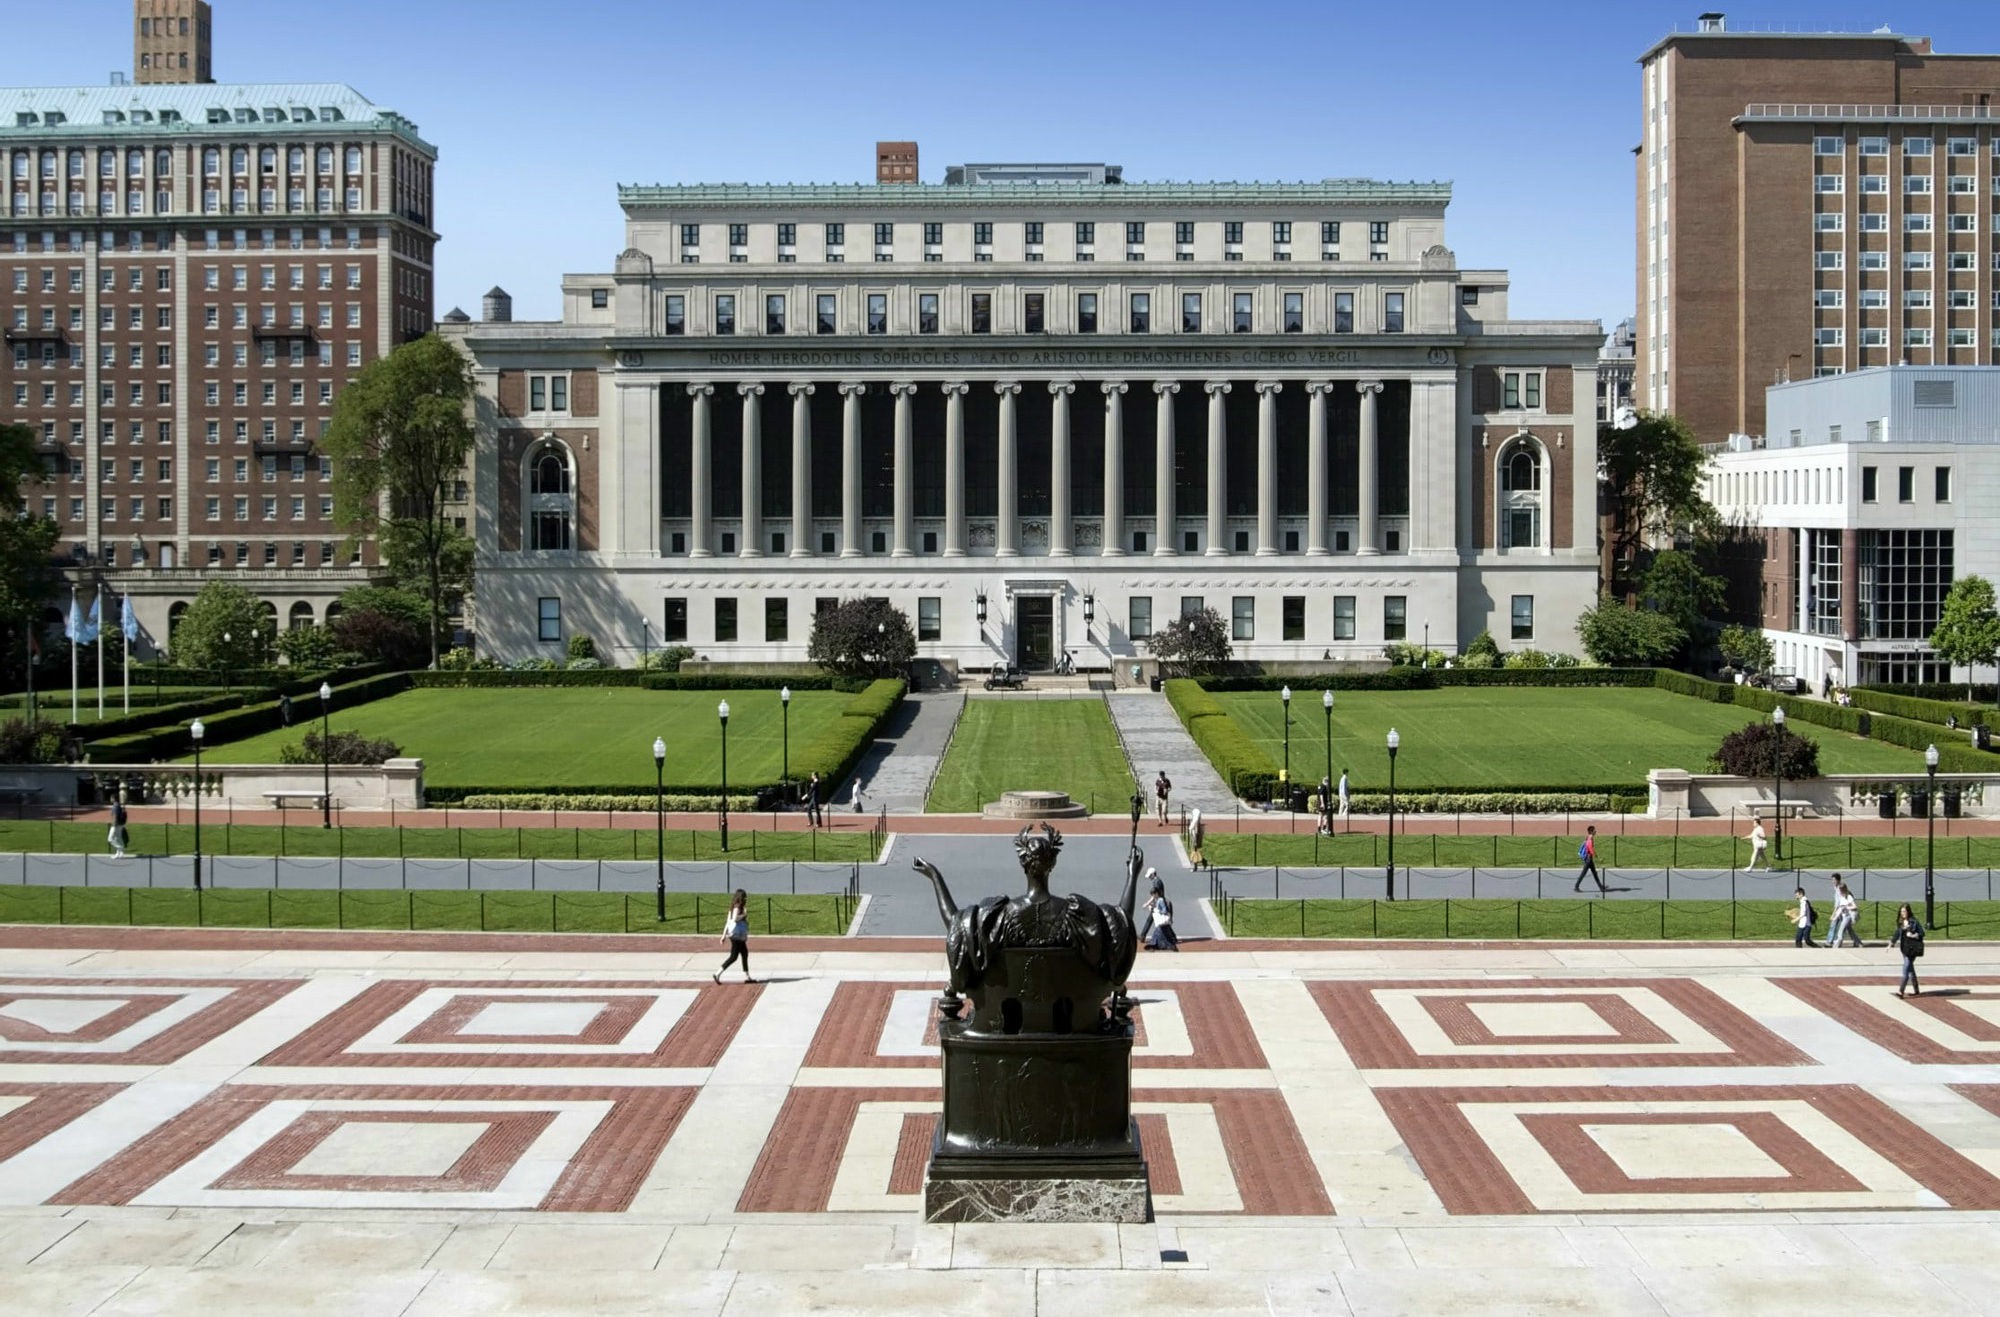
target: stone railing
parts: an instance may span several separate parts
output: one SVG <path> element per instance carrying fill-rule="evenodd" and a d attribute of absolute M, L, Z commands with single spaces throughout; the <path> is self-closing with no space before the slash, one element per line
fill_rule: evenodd
<path fill-rule="evenodd" d="M 1691 773 L 1677 769 L 1654 769 L 1648 774 L 1649 817 L 1660 818 L 1725 816 L 1773 807 L 1774 802 L 1818 815 L 1878 816 L 1885 796 L 1893 800 L 1892 810 L 1908 809 L 1911 793 L 1928 791 L 1931 781 L 1925 773 L 1874 775 L 1834 775 L 1782 783 L 1783 797 L 1775 796 L 1773 779 Z M 1935 780 L 1939 794 L 1956 793 L 1961 812 L 1970 817 L 2000 817 L 2000 774 L 1939 773 Z"/>
<path fill-rule="evenodd" d="M 423 760 L 399 757 L 380 765 L 332 765 L 330 772 L 317 765 L 251 765 L 202 763 L 198 785 L 192 764 L 61 764 L 0 766 L 0 791 L 26 806 L 58 807 L 108 801 L 114 790 L 121 790 L 128 805 L 191 802 L 198 788 L 204 804 L 262 807 L 275 803 L 271 793 L 286 793 L 295 798 L 315 797 L 329 787 L 335 808 L 367 810 L 418 809 L 424 806 Z"/>

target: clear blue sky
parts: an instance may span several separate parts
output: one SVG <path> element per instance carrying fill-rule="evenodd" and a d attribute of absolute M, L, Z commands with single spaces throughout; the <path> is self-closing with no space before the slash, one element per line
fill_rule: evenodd
<path fill-rule="evenodd" d="M 487 286 L 505 285 L 521 318 L 556 316 L 561 273 L 606 270 L 623 243 L 617 183 L 871 180 L 876 138 L 918 139 L 925 182 L 962 160 L 1099 160 L 1124 165 L 1127 179 L 1282 180 L 1341 176 L 1452 181 L 1447 237 L 1463 264 L 1511 269 L 1515 316 L 1602 318 L 1607 328 L 1633 309 L 1633 164 L 1639 121 L 1636 56 L 1675 25 L 1692 26 L 1700 0 L 1433 0 L 1429 3 L 1010 0 L 997 4 L 643 0 L 215 0 L 215 72 L 222 81 L 341 81 L 415 120 L 438 149 L 439 309 L 476 306 Z M 10 86 L 98 83 L 131 65 L 130 0 L 7 2 L 0 79 Z M 1716 4 L 1736 22 L 1864 29 L 1889 24 L 1950 52 L 2000 52 L 2000 6 L 1987 1 Z"/>

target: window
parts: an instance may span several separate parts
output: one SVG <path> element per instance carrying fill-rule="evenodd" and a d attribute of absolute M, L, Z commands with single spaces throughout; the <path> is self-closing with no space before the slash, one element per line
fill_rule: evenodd
<path fill-rule="evenodd" d="M 1814 141 L 1814 155 L 1819 156 L 1836 156 L 1841 154 L 1841 139 L 1837 136 L 1815 136 Z"/>
<path fill-rule="evenodd" d="M 934 293 L 923 293 L 918 295 L 918 333 L 923 334 L 937 334 L 939 330 L 939 296 Z"/>
<path fill-rule="evenodd" d="M 780 643 L 788 640 L 788 599 L 781 597 L 767 597 L 764 602 L 764 619 L 765 641 L 769 643 Z"/>
<path fill-rule="evenodd" d="M 1906 156 L 1930 156 L 1933 151 L 1933 144 L 1932 139 L 1925 137 L 1908 137 L 1903 140 L 1903 151 Z"/>
<path fill-rule="evenodd" d="M 1322 260 L 1334 261 L 1339 259 L 1338 247 L 1340 242 L 1340 223 L 1335 221 L 1321 223 Z"/>
<path fill-rule="evenodd" d="M 1861 502 L 1866 503 L 1878 502 L 1878 469 L 1874 466 L 1868 465 L 1861 468 Z"/>
<path fill-rule="evenodd" d="M 714 638 L 717 643 L 734 642 L 737 638 L 737 600 L 733 597 L 721 597 L 714 600 Z"/>
<path fill-rule="evenodd" d="M 1253 327 L 1253 294 L 1246 292 L 1232 293 L 1232 333 L 1250 333 Z"/>
<path fill-rule="evenodd" d="M 1814 307 L 1824 309 L 1839 309 L 1843 304 L 1843 292 L 1839 289 L 1821 289 L 1814 292 Z"/>
<path fill-rule="evenodd" d="M 736 333 L 735 295 L 719 294 L 714 297 L 714 333 L 719 336 L 732 336 Z"/>
<path fill-rule="evenodd" d="M 1898 502 L 1903 503 L 1910 503 L 1914 501 L 1914 466 L 1899 466 L 1898 471 Z"/>
<path fill-rule="evenodd" d="M 1906 213 L 1903 218 L 1903 231 L 1910 233 L 1926 233 L 1932 231 L 1933 225 L 1933 217 L 1927 213 Z"/>
<path fill-rule="evenodd" d="M 1093 246 L 1095 241 L 1095 224 L 1091 222 L 1076 222 L 1074 230 L 1075 245 L 1080 248 L 1087 248 Z"/>
<path fill-rule="evenodd" d="M 1814 253 L 1814 269 L 1826 271 L 1836 271 L 1843 268 L 1843 253 L 1839 251 L 1819 251 Z"/>
<path fill-rule="evenodd" d="M 1304 596 L 1283 596 L 1282 601 L 1282 638 L 1286 641 L 1303 641 L 1305 637 L 1305 623 L 1306 601 Z"/>
<path fill-rule="evenodd" d="M 1333 297 L 1333 333 L 1344 334 L 1354 332 L 1354 305 L 1355 295 L 1351 292 L 1336 292 Z"/>
<path fill-rule="evenodd" d="M 1181 294 L 1181 333 L 1201 333 L 1202 323 L 1202 294 L 1197 292 Z"/>
<path fill-rule="evenodd" d="M 971 332 L 975 334 L 989 334 L 992 328 L 992 296 L 986 293 L 975 293 L 970 296 L 971 316 Z"/>
<path fill-rule="evenodd" d="M 1534 639 L 1534 597 L 1530 595 L 1513 595 L 1511 599 L 1510 618 L 1510 638 L 1517 641 Z"/>
<path fill-rule="evenodd" d="M 1355 640 L 1356 599 L 1352 595 L 1337 595 L 1333 599 L 1334 635 L 1335 640 Z"/>
<path fill-rule="evenodd" d="M 1150 331 L 1150 295 L 1146 293 L 1131 293 L 1129 297 L 1129 311 L 1128 330 L 1133 333 L 1146 333 Z"/>
<path fill-rule="evenodd" d="M 664 600 L 664 615 L 661 636 L 663 641 L 668 643 L 685 642 L 688 638 L 688 606 L 686 597 L 669 597 Z"/>
<path fill-rule="evenodd" d="M 559 642 L 563 640 L 561 602 L 559 598 L 551 597 L 540 597 L 538 601 L 538 640 L 544 642 Z"/>
<path fill-rule="evenodd" d="M 1097 293 L 1078 293 L 1076 300 L 1076 332 L 1083 334 L 1093 334 L 1097 333 L 1098 297 Z"/>
<path fill-rule="evenodd" d="M 917 637 L 919 641 L 938 641 L 941 637 L 941 597 L 918 597 Z"/>
<path fill-rule="evenodd" d="M 870 335 L 886 335 L 888 327 L 887 304 L 887 295 L 883 293 L 871 293 L 866 295 L 866 309 L 865 332 Z"/>
<path fill-rule="evenodd" d="M 1127 261 L 1143 261 L 1144 257 L 1145 226 L 1144 222 L 1127 222 L 1125 227 L 1127 250 Z"/>
<path fill-rule="evenodd" d="M 1233 596 L 1231 603 L 1231 629 L 1232 641 L 1254 641 L 1255 596 Z"/>
<path fill-rule="evenodd" d="M 777 241 L 780 249 L 796 246 L 796 233 L 797 227 L 795 223 L 779 223 L 777 227 Z"/>
<path fill-rule="evenodd" d="M 1815 176 L 1814 185 L 1814 192 L 1822 194 L 1837 194 L 1843 191 L 1843 176 L 1838 174 L 1821 174 Z"/>
<path fill-rule="evenodd" d="M 670 295 L 665 298 L 664 321 L 664 333 L 669 336 L 679 336 L 685 334 L 686 322 L 685 297 L 681 295 Z"/>
<path fill-rule="evenodd" d="M 1282 331 L 1288 334 L 1303 332 L 1303 293 L 1288 292 L 1283 294 Z"/>
<path fill-rule="evenodd" d="M 923 227 L 923 240 L 926 247 L 936 247 L 941 246 L 943 239 L 943 224 L 939 222 L 926 222 Z"/>
<path fill-rule="evenodd" d="M 766 307 L 766 315 L 765 334 L 782 335 L 786 330 L 786 298 L 784 294 L 767 294 L 765 299 Z"/>
<path fill-rule="evenodd" d="M 816 307 L 816 333 L 820 335 L 831 335 L 837 333 L 837 294 L 818 294 L 815 299 Z"/>
<path fill-rule="evenodd" d="M 1884 174 L 1864 174 L 1859 177 L 1859 191 L 1864 194 L 1879 194 L 1888 192 L 1888 176 Z"/>
<path fill-rule="evenodd" d="M 1152 601 L 1150 596 L 1133 596 L 1128 599 L 1128 638 L 1135 640 L 1144 639 L 1152 636 Z"/>
<path fill-rule="evenodd" d="M 1392 641 L 1405 639 L 1407 630 L 1407 596 L 1392 595 L 1384 597 L 1384 639 Z"/>
<path fill-rule="evenodd" d="M 1859 153 L 1863 155 L 1886 155 L 1888 150 L 1888 138 L 1883 136 L 1865 136 L 1859 139 Z"/>
<path fill-rule="evenodd" d="M 824 227 L 824 244 L 831 254 L 844 246 L 844 223 L 827 223 Z"/>
<path fill-rule="evenodd" d="M 1384 314 L 1383 333 L 1404 333 L 1405 293 L 1392 292 L 1384 294 Z"/>
<path fill-rule="evenodd" d="M 1043 333 L 1045 329 L 1045 293 L 1023 293 L 1022 316 L 1022 328 L 1024 333 L 1035 334 Z"/>
<path fill-rule="evenodd" d="M 1951 468 L 1947 466 L 1934 467 L 1934 500 L 1941 504 L 1951 502 Z"/>
<path fill-rule="evenodd" d="M 1820 232 L 1842 232 L 1844 217 L 1840 212 L 1823 212 L 1814 215 L 1814 230 Z"/>

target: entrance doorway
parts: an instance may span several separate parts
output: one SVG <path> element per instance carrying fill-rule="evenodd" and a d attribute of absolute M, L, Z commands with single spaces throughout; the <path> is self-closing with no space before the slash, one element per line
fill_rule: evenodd
<path fill-rule="evenodd" d="M 1018 596 L 1016 600 L 1017 620 L 1017 665 L 1025 671 L 1042 671 L 1052 667 L 1054 643 L 1053 600 L 1050 596 Z"/>

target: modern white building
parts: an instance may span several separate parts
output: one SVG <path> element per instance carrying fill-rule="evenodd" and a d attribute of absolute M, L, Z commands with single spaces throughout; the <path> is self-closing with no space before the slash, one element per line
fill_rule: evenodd
<path fill-rule="evenodd" d="M 915 621 L 922 656 L 979 668 L 1002 659 L 1038 669 L 1068 649 L 1085 668 L 1144 656 L 1143 640 L 1181 610 L 1206 604 L 1230 620 L 1239 658 L 1374 659 L 1399 638 L 1453 650 L 1488 628 L 1504 648 L 1577 649 L 1573 622 L 1596 586 L 1595 321 L 1510 321 L 1504 271 L 1462 268 L 1444 240 L 1449 185 L 1336 179 L 1304 184 L 1128 183 L 1114 166 L 960 166 L 949 184 L 621 187 L 628 242 L 609 273 L 566 277 L 560 322 L 445 320 L 475 364 L 481 394 L 473 489 L 478 550 L 476 624 L 484 652 L 507 658 L 555 653 L 577 631 L 622 663 L 648 645 L 685 643 L 716 661 L 802 658 L 815 610 L 852 595 L 886 596 Z"/>
<path fill-rule="evenodd" d="M 2000 367 L 1879 367 L 1772 386 L 1767 393 L 1768 436 L 1733 436 L 1717 453 L 1707 476 L 1707 495 L 1724 518 L 1750 530 L 1763 544 L 1761 611 L 1779 665 L 1790 666 L 1816 689 L 1827 679 L 1858 684 L 1965 679 L 1933 654 L 1927 643 L 1950 585 L 1961 575 L 2000 576 L 2000 390 Z"/>

